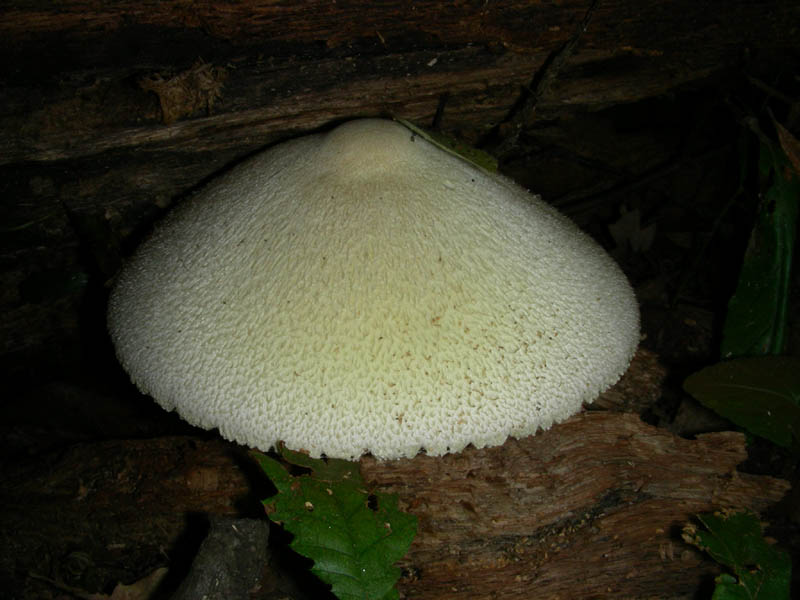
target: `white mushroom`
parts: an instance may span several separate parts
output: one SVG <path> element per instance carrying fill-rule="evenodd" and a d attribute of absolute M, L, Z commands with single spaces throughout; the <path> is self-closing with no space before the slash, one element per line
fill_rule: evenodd
<path fill-rule="evenodd" d="M 618 266 L 596 243 L 551 207 L 504 178 L 489 174 L 438 148 L 393 121 L 357 119 L 322 135 L 312 135 L 276 146 L 242 164 L 170 212 L 121 272 L 110 298 L 108 325 L 119 359 L 139 389 L 196 426 L 219 429 L 223 437 L 266 450 L 281 439 L 289 448 L 306 450 L 313 456 L 355 458 L 368 451 L 380 458 L 411 457 L 421 449 L 432 455 L 503 443 L 508 436 L 523 437 L 569 417 L 619 379 L 627 367 L 639 340 L 638 308 L 633 292 Z"/>

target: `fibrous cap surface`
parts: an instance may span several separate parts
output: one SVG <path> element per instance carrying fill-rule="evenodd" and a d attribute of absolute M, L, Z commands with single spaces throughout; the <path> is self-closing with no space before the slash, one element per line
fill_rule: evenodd
<path fill-rule="evenodd" d="M 523 437 L 569 417 L 615 382 L 626 369 L 638 343 L 638 308 L 629 284 L 613 260 L 585 234 L 555 210 L 506 179 L 486 173 L 428 143 L 396 122 L 358 119 L 325 134 L 309 136 L 273 147 L 230 172 L 168 214 L 121 272 L 110 297 L 108 324 L 120 361 L 140 389 L 194 425 L 219 429 L 223 437 L 266 450 L 280 440 L 313 456 L 355 458 L 368 451 L 380 458 L 412 456 L 422 449 L 433 455 L 502 443 L 508 436 Z"/>

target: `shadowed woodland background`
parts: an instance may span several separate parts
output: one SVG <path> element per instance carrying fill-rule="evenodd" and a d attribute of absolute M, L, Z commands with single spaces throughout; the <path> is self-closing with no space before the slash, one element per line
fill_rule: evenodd
<path fill-rule="evenodd" d="M 750 444 L 725 421 L 699 408 L 680 388 L 685 376 L 718 359 L 720 327 L 758 206 L 755 130 L 771 135 L 771 117 L 800 135 L 800 4 L 789 0 L 711 2 L 616 0 L 409 2 L 325 1 L 11 2 L 0 6 L 0 353 L 3 387 L 0 418 L 0 586 L 10 598 L 70 598 L 81 592 L 109 594 L 117 582 L 134 583 L 163 566 L 171 569 L 162 597 L 180 580 L 206 531 L 207 515 L 264 516 L 258 500 L 271 492 L 242 448 L 190 427 L 137 393 L 117 364 L 104 327 L 107 289 L 121 263 L 159 216 L 210 178 L 273 143 L 361 116 L 396 116 L 446 133 L 497 154 L 503 172 L 567 213 L 616 257 L 634 285 L 642 308 L 643 345 L 627 377 L 588 411 L 531 438 L 435 460 L 427 457 L 384 464 L 362 459 L 365 480 L 400 495 L 401 504 L 420 518 L 420 532 L 405 560 L 399 590 L 405 598 L 708 598 L 718 566 L 680 540 L 679 529 L 693 514 L 727 506 L 753 509 L 773 525 L 767 532 L 798 558 L 798 497 L 789 489 L 798 472 L 791 456 L 755 439 Z M 310 597 L 283 573 L 286 540 L 273 530 L 273 563 L 254 598 Z M 788 352 L 799 349 L 795 326 Z"/>

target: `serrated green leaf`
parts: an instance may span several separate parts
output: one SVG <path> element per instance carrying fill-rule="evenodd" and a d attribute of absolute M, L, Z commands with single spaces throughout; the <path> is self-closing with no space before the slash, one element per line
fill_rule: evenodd
<path fill-rule="evenodd" d="M 789 600 L 791 573 L 791 560 L 787 554 L 767 544 L 762 535 L 758 518 L 747 512 L 732 513 L 722 512 L 698 515 L 698 519 L 706 529 L 700 531 L 692 525 L 684 526 L 684 540 L 709 553 L 717 562 L 731 569 L 734 575 L 724 574 L 716 579 L 717 584 L 712 600 Z"/>
<path fill-rule="evenodd" d="M 716 587 L 712 595 L 712 600 L 752 600 L 748 590 L 745 586 L 740 584 L 737 578 L 727 573 L 724 573 L 715 578 Z"/>
<path fill-rule="evenodd" d="M 764 195 L 743 261 L 737 288 L 729 303 L 721 346 L 721 353 L 724 358 L 743 356 L 781 353 L 785 347 L 787 332 L 789 290 L 800 199 L 800 180 L 788 167 L 790 163 L 783 152 L 762 142 L 759 158 L 759 169 L 771 182 Z"/>
<path fill-rule="evenodd" d="M 346 480 L 352 477 L 360 479 L 360 474 L 358 464 L 354 462 L 340 459 L 332 459 L 324 460 L 312 458 L 301 452 L 291 450 L 281 445 L 279 450 L 282 457 L 289 463 L 301 467 L 313 470 L 316 480 L 333 482 Z"/>
<path fill-rule="evenodd" d="M 416 134 L 435 145 L 441 149 L 462 159 L 482 169 L 491 173 L 497 173 L 498 169 L 498 162 L 496 158 L 490 154 L 486 152 L 463 143 L 450 136 L 437 132 L 427 130 L 417 126 L 407 120 L 398 118 L 397 121 Z"/>
<path fill-rule="evenodd" d="M 398 597 L 394 587 L 401 570 L 393 566 L 407 551 L 416 533 L 417 517 L 400 511 L 396 495 L 380 494 L 371 495 L 365 487 L 356 463 L 337 459 L 313 459 L 303 454 L 282 448 L 278 450 L 287 462 L 311 470 L 308 474 L 293 477 L 280 462 L 260 453 L 253 453 L 278 490 L 278 494 L 264 501 L 269 518 L 283 525 L 295 537 L 290 545 L 297 552 L 313 560 L 312 572 L 325 582 L 331 584 L 333 593 L 342 600 L 391 600 Z"/>
<path fill-rule="evenodd" d="M 684 383 L 684 389 L 704 405 L 749 431 L 784 447 L 789 447 L 800 438 L 800 358 L 780 356 L 762 356 L 725 361 L 706 368 L 688 377 Z"/>

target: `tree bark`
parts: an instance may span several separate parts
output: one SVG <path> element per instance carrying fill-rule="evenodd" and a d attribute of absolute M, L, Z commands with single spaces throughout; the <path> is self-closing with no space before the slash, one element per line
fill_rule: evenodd
<path fill-rule="evenodd" d="M 0 187 L 3 215 L 0 261 L 8 291 L 1 295 L 0 357 L 11 373 L 27 373 L 28 365 L 54 353 L 75 356 L 82 303 L 102 303 L 102 285 L 113 276 L 124 256 L 163 209 L 221 170 L 270 143 L 345 119 L 361 116 L 396 115 L 429 126 L 441 103 L 441 129 L 473 143 L 485 138 L 526 95 L 544 66 L 581 33 L 573 52 L 560 67 L 525 125 L 657 96 L 714 77 L 720 78 L 743 60 L 778 61 L 798 46 L 793 24 L 800 22 L 800 5 L 790 0 L 737 0 L 710 7 L 694 0 L 601 0 L 457 2 L 372 2 L 368 0 L 315 0 L 299 3 L 246 1 L 132 2 L 9 0 L 0 11 L 0 83 Z M 79 365 L 60 365 L 73 372 Z"/>
<path fill-rule="evenodd" d="M 758 513 L 780 500 L 790 486 L 783 480 L 737 472 L 736 465 L 746 458 L 743 434 L 730 432 L 710 433 L 691 441 L 643 423 L 636 414 L 602 410 L 586 411 L 549 430 L 493 448 L 468 448 L 459 454 L 382 462 L 362 457 L 361 468 L 365 480 L 378 491 L 398 493 L 402 507 L 419 517 L 419 533 L 401 564 L 405 571 L 398 587 L 405 598 L 569 598 L 603 597 L 650 598 L 691 598 L 718 567 L 680 540 L 679 529 L 697 513 L 723 508 L 749 509 Z M 10 581 L 6 589 L 21 590 L 29 573 L 102 588 L 116 583 L 113 578 L 135 581 L 165 563 L 175 563 L 197 546 L 185 542 L 203 530 L 204 515 L 263 516 L 260 501 L 273 493 L 268 482 L 242 447 L 218 439 L 185 436 L 79 445 L 8 469 L 0 494 L 0 579 Z M 663 373 L 652 355 L 641 350 L 625 379 L 607 393 L 606 406 L 631 405 L 626 395 L 655 396 Z M 90 558 L 78 575 L 69 567 L 76 551 Z"/>
<path fill-rule="evenodd" d="M 0 25 L 0 47 L 7 58 L 5 100 L 0 103 L 3 129 L 11 132 L 0 143 L 0 165 L 29 160 L 48 161 L 92 155 L 112 150 L 207 152 L 235 149 L 241 154 L 290 132 L 307 131 L 338 118 L 387 113 L 428 122 L 443 94 L 449 94 L 445 122 L 474 140 L 502 118 L 545 61 L 576 34 L 588 12 L 591 16 L 579 46 L 538 108 L 545 113 L 597 108 L 654 96 L 735 65 L 749 44 L 768 57 L 796 44 L 792 25 L 800 19 L 797 3 L 785 0 L 763 2 L 735 1 L 716 8 L 690 0 L 643 3 L 635 0 L 542 2 L 514 0 L 443 4 L 434 1 L 375 3 L 366 0 L 292 3 L 218 1 L 193 3 L 72 1 L 55 4 L 44 2 L 7 2 Z M 202 89 L 209 79 L 193 79 L 192 87 L 209 101 L 188 103 L 180 117 L 207 116 L 180 122 L 165 115 L 153 101 L 151 78 L 184 77 L 200 61 L 214 67 L 209 77 L 220 85 Z M 172 125 L 158 126 L 159 117 Z"/>
<path fill-rule="evenodd" d="M 410 511 L 420 517 L 419 533 L 403 565 L 415 576 L 404 580 L 400 588 L 408 598 L 539 598 L 692 598 L 713 569 L 700 554 L 679 539 L 680 528 L 696 514 L 726 507 L 758 511 L 779 500 L 789 487 L 784 481 L 736 472 L 736 465 L 746 457 L 743 435 L 731 432 L 706 434 L 691 442 L 645 424 L 635 414 L 583 413 L 546 432 L 520 440 L 509 440 L 499 448 L 472 450 L 438 459 L 425 456 L 383 464 L 367 458 L 362 461 L 362 473 L 380 489 L 398 493 Z"/>
<path fill-rule="evenodd" d="M 483 141 L 526 95 L 546 66 L 581 32 L 580 40 L 525 123 L 557 119 L 675 91 L 724 74 L 743 60 L 781 61 L 784 52 L 796 50 L 800 5 L 792 0 L 734 0 L 716 8 L 691 0 L 600 0 L 461 2 L 373 2 L 369 0 L 138 2 L 10 0 L 0 10 L 0 131 L 0 208 L 3 212 L 0 260 L 4 280 L 0 297 L 0 360 L 6 380 L 27 388 L 42 377 L 117 370 L 103 328 L 104 288 L 124 256 L 163 210 L 214 174 L 272 142 L 355 116 L 394 115 L 428 125 L 441 106 L 441 128 L 470 142 Z M 786 482 L 738 473 L 734 467 L 745 457 L 742 435 L 723 432 L 685 441 L 616 410 L 642 410 L 659 388 L 628 378 L 596 404 L 613 412 L 586 412 L 533 437 L 452 456 L 385 463 L 362 460 L 363 473 L 380 489 L 399 492 L 403 504 L 420 517 L 420 533 L 404 563 L 403 595 L 414 598 L 627 596 L 688 598 L 715 567 L 681 542 L 675 528 L 695 513 L 726 505 L 761 511 L 784 494 Z M 98 590 L 119 579 L 134 580 L 183 551 L 197 514 L 256 515 L 269 488 L 242 448 L 206 436 L 115 441 L 75 446 L 8 466 L 0 493 L 0 578 L 22 594 L 30 571 Z M 639 371 L 657 383 L 664 374 L 654 365 Z"/>

